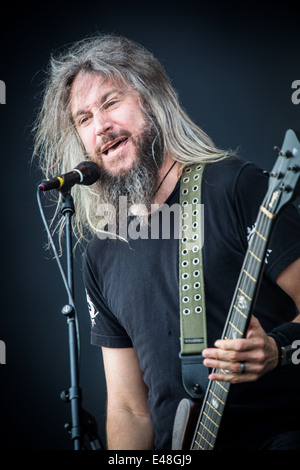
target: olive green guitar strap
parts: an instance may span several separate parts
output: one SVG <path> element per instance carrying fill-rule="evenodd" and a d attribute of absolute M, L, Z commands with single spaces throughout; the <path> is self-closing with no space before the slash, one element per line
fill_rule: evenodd
<path fill-rule="evenodd" d="M 180 195 L 180 200 L 182 220 L 179 244 L 179 278 L 180 300 L 180 320 L 181 336 L 180 340 L 181 348 L 180 356 L 182 365 L 182 378 L 185 389 L 193 398 L 200 398 L 205 391 L 208 383 L 208 369 L 203 364 L 202 352 L 207 346 L 204 281 L 202 257 L 202 248 L 204 240 L 203 213 L 204 208 L 201 204 L 201 189 L 202 175 L 205 164 L 195 164 L 184 168 L 181 180 Z"/>

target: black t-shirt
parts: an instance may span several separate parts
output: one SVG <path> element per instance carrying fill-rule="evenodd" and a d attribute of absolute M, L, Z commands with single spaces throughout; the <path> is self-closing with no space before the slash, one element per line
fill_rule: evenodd
<path fill-rule="evenodd" d="M 139 359 L 145 382 L 149 389 L 149 406 L 156 438 L 156 449 L 170 449 L 173 423 L 179 400 L 188 396 L 182 384 L 180 359 L 179 274 L 178 236 L 172 232 L 168 238 L 161 230 L 159 238 L 151 238 L 150 225 L 148 237 L 138 238 L 134 236 L 126 242 L 116 239 L 101 240 L 96 234 L 88 245 L 84 258 L 84 277 L 91 318 L 91 342 L 95 345 L 115 348 L 134 347 Z M 205 165 L 202 182 L 202 203 L 204 207 L 204 236 L 203 255 L 208 345 L 213 346 L 214 341 L 221 336 L 248 244 L 254 229 L 259 207 L 267 190 L 268 177 L 253 164 L 238 158 L 230 158 L 219 162 Z M 290 366 L 275 370 L 253 383 L 232 386 L 216 447 L 221 449 L 256 446 L 254 442 L 278 430 L 299 426 L 300 411 L 300 373 L 298 367 Z M 254 313 L 261 323 L 266 332 L 283 322 L 291 321 L 297 315 L 294 303 L 274 282 L 283 269 L 300 256 L 300 219 L 296 209 L 291 203 L 282 213 L 275 225 L 265 262 L 265 269 Z M 180 180 L 166 202 L 170 206 L 179 203 Z"/>

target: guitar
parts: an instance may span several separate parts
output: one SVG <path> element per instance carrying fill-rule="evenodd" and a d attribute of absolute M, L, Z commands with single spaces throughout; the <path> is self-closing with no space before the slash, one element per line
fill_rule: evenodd
<path fill-rule="evenodd" d="M 256 220 L 255 229 L 247 250 L 222 335 L 222 339 L 230 339 L 241 338 L 245 336 L 258 292 L 264 268 L 264 264 L 271 233 L 277 216 L 286 205 L 295 199 L 300 190 L 300 143 L 294 131 L 287 130 L 283 144 L 269 178 L 268 190 L 262 203 Z M 172 449 L 213 450 L 215 445 L 230 389 L 230 383 L 218 381 L 209 381 L 203 401 L 202 406 L 191 399 L 184 399 L 180 402 L 176 413 L 173 430 Z M 226 371 L 214 369 L 213 372 L 226 373 Z"/>

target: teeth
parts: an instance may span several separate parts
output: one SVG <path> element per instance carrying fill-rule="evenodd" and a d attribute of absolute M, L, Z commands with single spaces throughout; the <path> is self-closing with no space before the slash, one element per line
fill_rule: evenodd
<path fill-rule="evenodd" d="M 116 142 L 110 147 L 103 152 L 104 153 L 107 155 L 108 155 L 118 149 L 120 145 L 121 144 L 127 140 L 125 137 L 124 139 L 122 139 Z"/>

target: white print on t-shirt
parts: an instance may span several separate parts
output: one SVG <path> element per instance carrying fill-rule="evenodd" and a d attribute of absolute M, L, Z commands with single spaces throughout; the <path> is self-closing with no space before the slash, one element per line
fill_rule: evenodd
<path fill-rule="evenodd" d="M 256 226 L 256 221 L 252 226 L 251 228 L 247 227 L 247 236 L 248 246 L 249 244 L 251 239 L 254 233 Z M 268 258 L 272 251 L 272 249 L 267 249 L 267 251 L 265 259 L 265 263 L 268 264 Z"/>
<path fill-rule="evenodd" d="M 96 322 L 95 319 L 99 312 L 98 312 L 89 295 L 88 296 L 88 292 L 86 290 L 86 295 L 88 307 L 91 319 L 92 327 L 95 326 Z"/>

